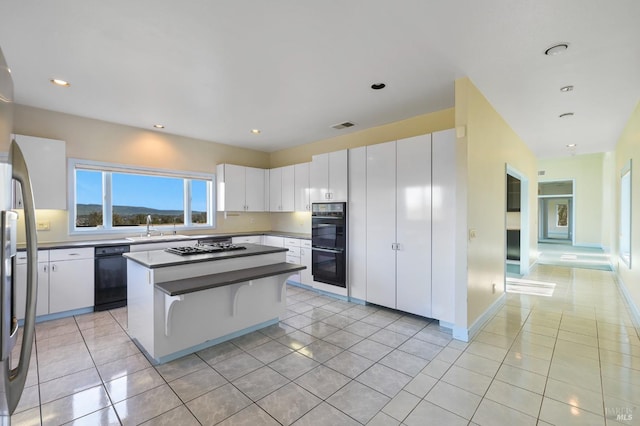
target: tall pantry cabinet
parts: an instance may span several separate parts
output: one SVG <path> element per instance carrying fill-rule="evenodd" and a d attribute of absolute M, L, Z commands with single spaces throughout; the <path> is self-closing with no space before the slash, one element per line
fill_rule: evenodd
<path fill-rule="evenodd" d="M 391 142 L 367 146 L 366 163 L 366 301 L 426 317 L 431 317 L 431 134 Z"/>
<path fill-rule="evenodd" d="M 442 325 L 455 323 L 456 274 L 465 273 L 456 269 L 457 204 L 456 149 L 455 131 L 450 129 L 421 136 L 349 150 L 349 263 L 348 272 L 350 297 L 411 313 L 440 320 Z"/>

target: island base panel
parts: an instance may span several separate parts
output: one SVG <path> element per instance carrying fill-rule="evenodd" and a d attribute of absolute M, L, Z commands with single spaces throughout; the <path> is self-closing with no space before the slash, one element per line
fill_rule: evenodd
<path fill-rule="evenodd" d="M 190 348 L 197 350 L 257 329 L 274 323 L 286 312 L 286 285 L 287 275 L 278 275 L 182 295 L 182 300 L 176 300 L 156 288 L 147 268 L 129 268 L 129 302 L 128 313 L 130 334 L 151 358 L 157 362 L 165 362 L 171 358 L 186 354 Z"/>

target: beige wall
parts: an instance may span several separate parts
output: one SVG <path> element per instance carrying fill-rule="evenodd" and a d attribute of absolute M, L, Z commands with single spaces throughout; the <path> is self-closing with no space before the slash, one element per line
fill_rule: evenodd
<path fill-rule="evenodd" d="M 537 229 L 536 201 L 537 187 L 537 161 L 532 152 L 497 112 L 468 78 L 456 80 L 455 92 L 456 100 L 455 124 L 457 129 L 465 128 L 465 136 L 457 140 L 466 146 L 466 158 L 459 159 L 458 168 L 466 168 L 467 214 L 467 227 L 476 231 L 476 237 L 467 243 L 467 326 L 471 327 L 500 297 L 504 291 L 505 264 L 506 192 L 506 168 L 507 164 L 528 178 L 529 204 L 532 208 L 529 219 L 530 253 L 535 256 L 536 251 L 535 236 Z"/>
<path fill-rule="evenodd" d="M 24 106 L 16 105 L 14 119 L 14 133 L 62 140 L 66 141 L 66 154 L 68 158 L 76 158 L 145 167 L 201 172 L 214 174 L 216 165 L 220 163 L 230 163 L 256 167 L 269 168 L 269 153 L 240 148 L 232 146 L 122 125 Z M 216 233 L 267 230 L 271 229 L 269 213 L 238 213 L 231 215 L 218 214 Z M 39 210 L 36 214 L 38 220 L 48 220 L 51 224 L 51 230 L 38 232 L 39 241 L 44 242 L 87 239 L 96 239 L 95 235 L 84 237 L 69 237 L 68 232 L 68 218 L 67 211 Z M 8 151 L 8 146 L 5 142 L 5 146 L 0 146 L 0 151 Z"/>
<path fill-rule="evenodd" d="M 47 138 L 66 140 L 67 157 L 109 162 L 146 167 L 214 173 L 216 165 L 220 163 L 231 163 L 256 167 L 269 168 L 269 154 L 261 151 L 240 148 L 213 142 L 173 135 L 166 133 L 127 126 L 66 114 L 24 106 L 16 105 L 14 121 L 14 133 Z M 0 150 L 8 151 L 8 147 L 3 146 Z"/>
<path fill-rule="evenodd" d="M 608 233 L 609 225 L 604 216 L 605 210 L 609 210 L 603 202 L 609 194 L 605 189 L 605 184 L 609 183 L 610 167 L 605 169 L 605 165 L 609 165 L 610 154 L 602 153 L 573 156 L 555 159 L 546 159 L 538 161 L 539 170 L 545 170 L 545 176 L 539 180 L 542 182 L 566 180 L 574 180 L 575 245 L 598 247 L 606 247 L 610 241 L 603 241 L 603 234 Z"/>
<path fill-rule="evenodd" d="M 632 160 L 632 210 L 631 263 L 632 267 L 630 269 L 618 259 L 618 241 L 615 242 L 615 248 L 612 260 L 618 269 L 618 273 L 629 294 L 635 305 L 635 310 L 637 314 L 640 308 L 640 225 L 640 191 L 636 188 L 640 188 L 640 102 L 629 120 L 617 145 L 615 153 L 616 161 L 615 173 L 616 189 L 616 213 L 615 220 L 617 232 L 619 224 L 619 214 L 620 172 L 627 161 Z"/>
<path fill-rule="evenodd" d="M 277 167 L 311 161 L 313 155 L 396 140 L 453 128 L 454 124 L 454 108 L 444 110 L 426 114 L 380 126 L 362 130 L 340 136 L 274 152 L 270 156 L 270 167 Z"/>

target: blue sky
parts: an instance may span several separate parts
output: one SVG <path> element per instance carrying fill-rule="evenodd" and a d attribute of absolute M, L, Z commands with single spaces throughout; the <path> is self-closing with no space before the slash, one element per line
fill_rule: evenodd
<path fill-rule="evenodd" d="M 155 209 L 178 210 L 183 210 L 183 179 L 131 174 L 112 173 L 112 182 L 113 205 L 146 207 Z M 76 170 L 76 203 L 81 204 L 102 204 L 102 173 L 98 171 Z M 192 184 L 192 210 L 197 211 L 206 211 L 206 181 L 194 180 Z"/>

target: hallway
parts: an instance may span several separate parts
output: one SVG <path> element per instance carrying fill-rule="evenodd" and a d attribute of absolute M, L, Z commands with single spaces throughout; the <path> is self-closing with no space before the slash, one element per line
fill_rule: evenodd
<path fill-rule="evenodd" d="M 512 374 L 508 380 L 511 390 L 504 395 L 510 402 L 504 404 L 513 407 L 513 401 L 522 398 L 522 404 L 535 412 L 534 406 L 539 407 L 539 419 L 551 424 L 568 425 L 604 424 L 605 419 L 608 424 L 637 424 L 639 414 L 636 409 L 640 401 L 640 342 L 637 329 L 633 325 L 627 306 L 618 289 L 613 272 L 539 264 L 527 279 L 556 284 L 552 297 L 536 296 L 508 293 L 506 305 L 484 328 L 474 340 L 500 347 L 507 353 L 498 374 L 505 368 Z M 524 388 L 525 392 L 512 386 Z"/>

